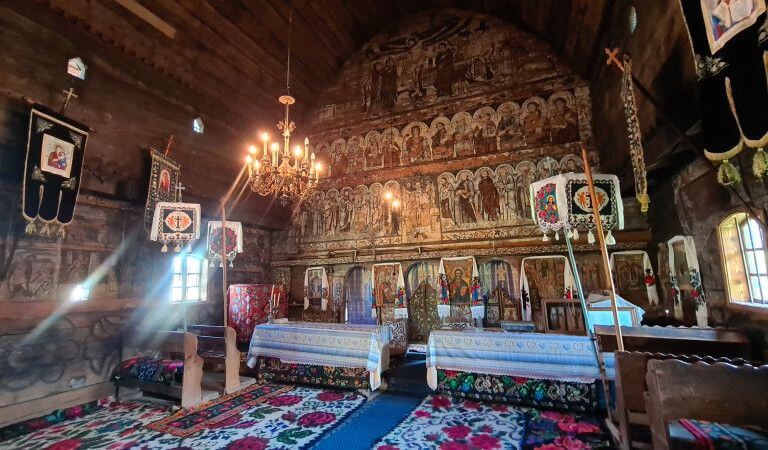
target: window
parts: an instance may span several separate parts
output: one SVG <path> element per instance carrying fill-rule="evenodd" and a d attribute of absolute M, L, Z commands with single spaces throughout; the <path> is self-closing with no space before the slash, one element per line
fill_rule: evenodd
<path fill-rule="evenodd" d="M 733 303 L 768 307 L 768 255 L 766 251 L 765 231 L 760 223 L 754 219 L 750 218 L 744 213 L 738 213 L 732 215 L 722 222 L 718 229 L 724 273 L 729 300 Z"/>
<path fill-rule="evenodd" d="M 188 302 L 203 301 L 206 299 L 207 287 L 207 260 L 197 255 L 179 255 L 173 259 L 173 271 L 171 291 L 171 302 L 175 303 L 184 301 Z"/>

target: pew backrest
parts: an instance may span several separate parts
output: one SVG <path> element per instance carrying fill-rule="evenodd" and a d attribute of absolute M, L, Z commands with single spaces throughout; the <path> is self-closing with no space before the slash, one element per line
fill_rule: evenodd
<path fill-rule="evenodd" d="M 708 364 L 700 362 L 690 363 L 672 359 L 668 360 L 649 360 L 647 376 L 648 394 L 648 407 L 652 420 L 651 425 L 655 433 L 663 433 L 668 436 L 667 425 L 670 421 L 680 419 L 692 419 L 725 423 L 736 426 L 755 425 L 768 428 L 768 366 L 758 366 L 746 365 L 736 366 L 722 363 Z"/>
<path fill-rule="evenodd" d="M 123 338 L 124 347 L 143 349 L 152 349 L 167 353 L 183 353 L 185 358 L 188 358 L 196 355 L 198 350 L 199 340 L 193 333 L 177 331 L 142 331 L 125 334 Z"/>
<path fill-rule="evenodd" d="M 681 355 L 691 355 L 695 354 L 737 358 L 742 357 L 747 358 L 751 357 L 751 350 L 750 341 L 744 333 L 738 330 L 721 328 L 653 327 L 642 326 L 638 327 L 627 327 L 621 326 L 625 350 L 665 353 Z M 604 352 L 614 352 L 618 348 L 614 327 L 597 325 L 594 330 L 600 350 Z"/>

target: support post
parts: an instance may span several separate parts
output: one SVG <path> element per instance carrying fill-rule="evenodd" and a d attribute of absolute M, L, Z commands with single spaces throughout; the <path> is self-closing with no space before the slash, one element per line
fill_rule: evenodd
<path fill-rule="evenodd" d="M 222 219 L 222 238 L 221 249 L 222 279 L 223 303 L 223 318 L 224 322 L 222 326 L 226 327 L 228 319 L 228 299 L 227 276 L 226 247 L 227 243 L 226 242 L 226 209 L 225 202 L 222 201 L 221 211 Z"/>
<path fill-rule="evenodd" d="M 623 338 L 619 321 L 616 300 L 616 293 L 611 271 L 609 257 L 606 244 L 602 222 L 600 218 L 599 203 L 596 196 L 592 174 L 584 144 L 582 142 L 581 146 L 583 163 L 587 180 L 594 221 L 595 221 L 598 241 L 603 263 L 604 273 L 609 283 L 610 291 L 611 308 L 613 313 L 614 325 L 617 341 L 617 347 L 620 352 L 624 350 Z"/>

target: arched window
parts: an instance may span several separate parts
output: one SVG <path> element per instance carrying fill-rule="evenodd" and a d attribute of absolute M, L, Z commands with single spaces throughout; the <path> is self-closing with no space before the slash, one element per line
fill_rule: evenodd
<path fill-rule="evenodd" d="M 738 304 L 749 304 L 768 308 L 768 254 L 766 247 L 765 232 L 762 225 L 756 220 L 748 217 L 746 213 L 736 213 L 725 219 L 720 225 L 718 230 L 727 296 L 730 302 Z"/>

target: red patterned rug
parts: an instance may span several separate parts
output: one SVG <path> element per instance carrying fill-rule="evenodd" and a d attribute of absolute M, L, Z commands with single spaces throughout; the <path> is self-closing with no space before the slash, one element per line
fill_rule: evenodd
<path fill-rule="evenodd" d="M 293 390 L 293 386 L 269 384 L 254 384 L 243 390 L 223 396 L 211 402 L 195 407 L 181 410 L 175 414 L 149 424 L 145 427 L 152 430 L 170 434 L 180 437 L 187 437 L 235 415 L 255 405 L 267 402 L 275 397 Z"/>

